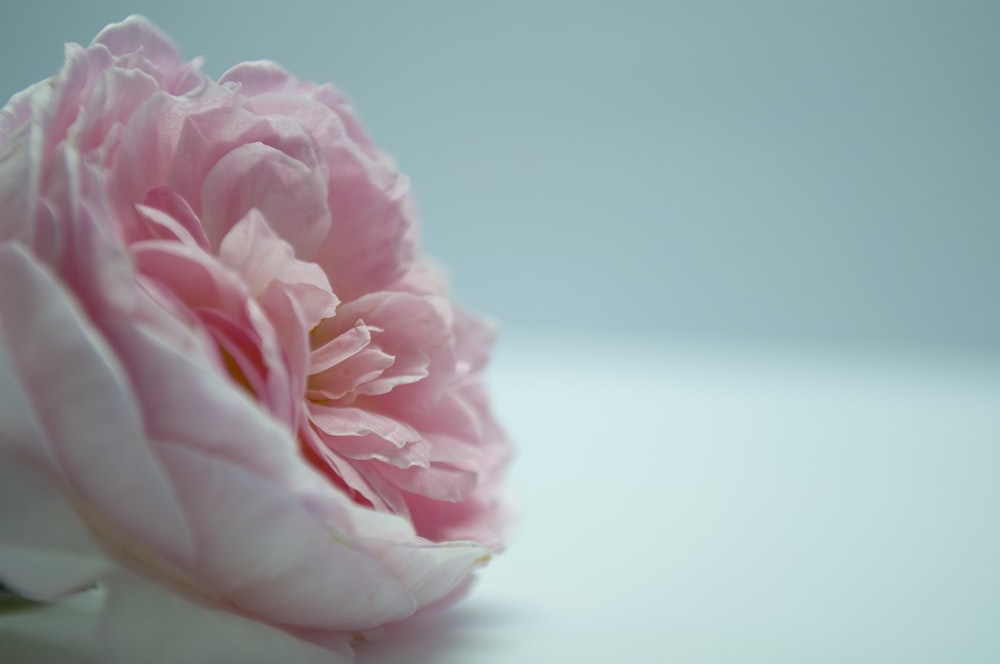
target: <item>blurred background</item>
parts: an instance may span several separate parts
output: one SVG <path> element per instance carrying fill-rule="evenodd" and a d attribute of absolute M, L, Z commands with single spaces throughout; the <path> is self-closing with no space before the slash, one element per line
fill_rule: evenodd
<path fill-rule="evenodd" d="M 1000 126 L 1000 5 L 992 0 L 870 2 L 565 0 L 492 2 L 284 1 L 157 2 L 105 0 L 98 2 L 4 3 L 0 10 L 0 95 L 5 97 L 59 68 L 65 40 L 87 44 L 104 25 L 135 12 L 147 14 L 177 41 L 185 57 L 205 56 L 205 71 L 216 76 L 240 60 L 271 58 L 306 79 L 333 82 L 352 97 L 378 143 L 412 176 L 422 213 L 426 249 L 449 267 L 460 300 L 499 319 L 510 332 L 609 335 L 616 338 L 807 346 L 866 346 L 992 350 L 1000 349 Z"/>
<path fill-rule="evenodd" d="M 377 142 L 412 177 L 423 218 L 425 249 L 448 267 L 458 299 L 501 322 L 505 332 L 491 372 L 496 408 L 519 446 L 512 482 L 522 504 L 520 533 L 461 609 L 428 619 L 362 651 L 361 664 L 592 661 L 679 662 L 1000 662 L 1000 307 L 1000 4 L 994 0 L 765 1 L 513 0 L 502 2 L 274 1 L 104 2 L 5 3 L 0 8 L 0 96 L 7 96 L 61 67 L 61 42 L 88 43 L 104 25 L 135 12 L 148 15 L 213 76 L 244 59 L 272 58 L 303 78 L 333 82 L 351 96 Z M 21 630 L 51 640 L 62 630 L 50 622 Z"/>

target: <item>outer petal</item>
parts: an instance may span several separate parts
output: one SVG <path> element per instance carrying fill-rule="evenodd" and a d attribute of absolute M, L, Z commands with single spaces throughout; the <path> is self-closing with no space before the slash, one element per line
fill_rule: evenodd
<path fill-rule="evenodd" d="M 333 111 L 341 121 L 350 139 L 367 154 L 372 157 L 376 156 L 377 152 L 371 140 L 364 130 L 356 112 L 345 95 L 331 85 L 317 85 L 297 78 L 275 63 L 268 61 L 255 61 L 237 64 L 220 77 L 220 83 L 238 83 L 243 94 L 253 97 L 256 103 L 258 96 L 284 96 L 297 101 L 296 107 L 301 108 L 303 99 L 309 98 L 314 99 L 328 109 Z"/>
<path fill-rule="evenodd" d="M 382 552 L 383 563 L 408 584 L 412 595 L 421 607 L 427 606 L 444 598 L 466 581 L 474 570 L 487 564 L 491 560 L 490 552 L 476 542 L 450 542 L 441 544 L 418 543 L 393 545 Z"/>
<path fill-rule="evenodd" d="M 94 39 L 92 44 L 103 44 L 113 55 L 120 56 L 142 50 L 145 56 L 154 61 L 166 64 L 179 64 L 180 59 L 176 48 L 170 39 L 143 16 L 133 15 L 118 23 L 107 25 Z"/>
<path fill-rule="evenodd" d="M 182 94 L 192 89 L 203 81 L 198 72 L 200 62 L 196 60 L 190 63 L 185 63 L 180 60 L 177 50 L 168 37 L 142 16 L 133 15 L 121 22 L 107 26 L 94 40 L 91 47 L 102 45 L 116 56 L 141 55 L 147 67 L 153 69 L 166 89 L 173 94 Z"/>
<path fill-rule="evenodd" d="M 182 662 L 186 664 L 325 664 L 350 663 L 353 659 L 349 648 L 344 642 L 338 650 L 328 650 L 298 639 L 283 631 L 224 610 L 217 610 L 171 593 L 125 573 L 114 575 L 108 585 L 108 596 L 100 627 L 101 638 L 113 664 L 176 664 Z M 329 646 L 336 644 L 336 640 L 330 636 L 324 643 Z"/>
<path fill-rule="evenodd" d="M 356 539 L 374 555 L 405 584 L 419 607 L 424 607 L 448 596 L 467 581 L 473 571 L 489 562 L 491 556 L 488 550 L 478 543 L 469 541 L 456 541 L 437 544 L 416 537 L 412 527 L 407 520 L 395 515 L 375 512 L 353 505 L 332 517 L 339 524 L 348 524 Z"/>
<path fill-rule="evenodd" d="M 51 89 L 46 81 L 41 81 L 13 95 L 5 106 L 0 109 L 0 155 L 6 150 L 11 136 L 28 122 L 31 116 L 31 100 L 33 95 L 46 89 Z"/>
<path fill-rule="evenodd" d="M 0 241 L 18 241 L 30 243 L 35 233 L 32 225 L 37 205 L 36 195 L 41 167 L 42 131 L 38 124 L 32 122 L 29 114 L 17 128 L 4 138 L 3 148 L 0 152 L 0 211 Z M 40 105 L 52 94 L 47 85 L 36 85 L 31 89 L 31 96 L 25 102 L 36 100 Z M 30 114 L 30 103 L 25 103 L 26 109 Z M 3 119 L 14 117 L 12 112 Z M 8 114 L 8 107 L 3 111 Z"/>
<path fill-rule="evenodd" d="M 111 571 L 115 567 L 97 545 L 73 509 L 70 498 L 55 478 L 41 470 L 38 465 L 15 455 L 10 448 L 0 449 L 0 575 L 4 583 L 22 595 L 41 600 L 54 600 L 87 587 Z"/>
<path fill-rule="evenodd" d="M 173 347 L 157 336 L 156 331 L 138 329 L 130 326 L 112 328 L 116 347 L 124 360 L 142 407 L 145 425 L 154 439 L 201 450 L 214 457 L 223 459 L 261 477 L 263 481 L 285 481 L 288 467 L 295 454 L 295 448 L 286 431 L 264 413 L 224 377 L 207 366 L 202 358 L 194 357 L 184 349 Z"/>
<path fill-rule="evenodd" d="M 78 497 L 130 532 L 138 540 L 179 563 L 192 559 L 192 546 L 183 517 L 171 487 L 147 441 L 130 387 L 111 351 L 54 280 L 21 249 L 8 245 L 0 247 L 0 339 L 5 345 L 50 444 L 59 473 Z"/>
<path fill-rule="evenodd" d="M 410 616 L 417 608 L 406 587 L 359 545 L 337 523 L 325 523 L 307 508 L 306 501 L 288 487 L 269 483 L 222 459 L 185 447 L 166 444 L 162 450 L 173 479 L 180 485 L 200 548 L 198 575 L 211 593 L 271 623 L 297 627 L 348 630 L 365 629 Z"/>
<path fill-rule="evenodd" d="M 112 67 L 104 71 L 97 79 L 84 109 L 75 125 L 77 146 L 82 153 L 99 147 L 118 122 L 124 124 L 142 104 L 159 91 L 159 86 L 153 78 L 141 70 Z"/>

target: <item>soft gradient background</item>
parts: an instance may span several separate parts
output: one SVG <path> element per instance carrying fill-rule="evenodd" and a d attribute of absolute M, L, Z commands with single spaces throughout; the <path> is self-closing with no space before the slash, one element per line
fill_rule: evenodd
<path fill-rule="evenodd" d="M 371 130 L 414 179 L 424 215 L 426 247 L 450 267 L 460 297 L 517 329 L 672 338 L 996 348 L 1000 341 L 1000 312 L 995 297 L 1000 278 L 1000 3 L 971 1 L 709 2 L 551 0 L 492 2 L 315 2 L 216 1 L 212 2 L 4 2 L 0 10 L 0 97 L 45 77 L 60 65 L 62 41 L 88 42 L 103 25 L 133 12 L 145 13 L 176 38 L 186 55 L 206 57 L 206 70 L 216 76 L 241 59 L 273 58 L 305 78 L 334 82 L 353 96 Z"/>
<path fill-rule="evenodd" d="M 774 2 L 719 1 L 235 2 L 45 2 L 0 4 L 0 96 L 5 97 L 60 67 L 62 41 L 88 42 L 103 25 L 134 12 L 146 13 L 215 76 L 242 59 L 272 58 L 304 78 L 334 82 L 352 96 L 376 139 L 413 178 L 423 215 L 425 248 L 449 267 L 459 299 L 503 322 L 505 334 L 493 373 L 497 406 L 521 447 L 513 479 L 523 504 L 522 533 L 463 606 L 362 651 L 362 663 L 610 661 L 676 662 L 1000 662 L 1000 135 L 1000 2 Z"/>

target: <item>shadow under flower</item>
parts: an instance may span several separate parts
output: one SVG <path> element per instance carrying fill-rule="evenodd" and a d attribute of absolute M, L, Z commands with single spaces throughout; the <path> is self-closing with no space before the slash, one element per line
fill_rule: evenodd
<path fill-rule="evenodd" d="M 382 637 L 354 646 L 358 664 L 453 664 L 483 661 L 482 657 L 501 651 L 510 631 L 531 618 L 526 614 L 515 610 L 508 606 L 498 606 L 468 600 L 460 605 L 419 614 L 399 624 L 387 626 Z"/>

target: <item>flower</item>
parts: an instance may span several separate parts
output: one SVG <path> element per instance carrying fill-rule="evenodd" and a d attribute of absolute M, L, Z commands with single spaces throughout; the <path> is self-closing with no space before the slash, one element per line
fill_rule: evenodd
<path fill-rule="evenodd" d="M 356 635 L 460 595 L 474 571 L 503 546 L 505 518 L 500 488 L 510 446 L 490 414 L 481 378 L 493 337 L 493 328 L 449 301 L 442 275 L 420 255 L 410 183 L 368 138 L 346 98 L 333 88 L 300 81 L 271 62 L 244 62 L 214 81 L 201 74 L 199 61 L 183 62 L 169 39 L 139 16 L 102 30 L 90 47 L 66 46 L 66 64 L 56 76 L 15 95 L 0 114 L 0 582 L 29 597 L 50 601 L 99 583 L 108 590 L 98 629 L 107 658 L 121 662 L 326 662 L 348 657 Z"/>

